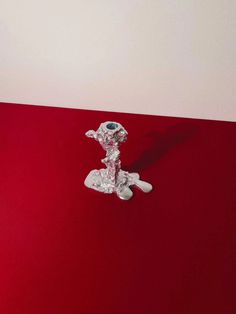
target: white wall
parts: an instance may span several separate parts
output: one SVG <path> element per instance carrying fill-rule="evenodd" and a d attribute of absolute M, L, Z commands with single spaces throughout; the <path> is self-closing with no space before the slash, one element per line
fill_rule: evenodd
<path fill-rule="evenodd" d="M 236 0 L 94 0 L 0 0 L 0 101 L 39 104 L 131 112 L 136 112 L 177 116 L 197 117 L 228 120 L 236 120 Z"/>

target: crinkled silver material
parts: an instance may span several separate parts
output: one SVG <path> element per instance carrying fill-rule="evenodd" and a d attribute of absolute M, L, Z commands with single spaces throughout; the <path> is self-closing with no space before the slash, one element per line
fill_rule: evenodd
<path fill-rule="evenodd" d="M 122 125 L 116 122 L 106 121 L 108 122 L 101 123 L 97 131 L 92 130 L 86 131 L 86 136 L 94 139 L 99 142 L 102 147 L 106 152 L 106 157 L 101 160 L 107 167 L 99 170 L 95 169 L 90 172 L 84 182 L 87 187 L 92 188 L 100 192 L 107 193 L 116 193 L 119 198 L 126 200 L 130 199 L 133 195 L 133 193 L 129 186 L 135 185 L 144 192 L 150 192 L 152 189 L 152 185 L 146 182 L 139 179 L 139 173 L 131 173 L 121 170 L 120 152 L 119 147 L 121 144 L 127 140 L 128 133 Z"/>

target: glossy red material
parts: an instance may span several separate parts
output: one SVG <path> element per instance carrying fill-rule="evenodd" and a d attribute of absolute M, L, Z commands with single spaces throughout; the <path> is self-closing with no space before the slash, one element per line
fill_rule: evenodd
<path fill-rule="evenodd" d="M 0 108 L 0 314 L 166 314 L 236 314 L 236 123 L 225 122 L 79 110 L 1 103 Z M 105 195 L 84 187 L 84 180 L 91 169 L 104 167 L 99 160 L 104 157 L 104 152 L 96 142 L 85 137 L 85 132 L 90 129 L 96 129 L 100 123 L 109 120 L 119 121 L 129 132 L 128 140 L 121 148 L 121 158 L 124 168 L 130 171 L 138 171 L 143 179 L 153 184 L 154 190 L 148 195 L 136 189 L 134 198 L 129 201 L 122 201 L 115 195 Z"/>

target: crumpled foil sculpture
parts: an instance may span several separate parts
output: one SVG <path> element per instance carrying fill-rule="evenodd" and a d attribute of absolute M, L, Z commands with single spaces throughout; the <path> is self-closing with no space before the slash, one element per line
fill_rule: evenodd
<path fill-rule="evenodd" d="M 129 200 L 133 196 L 133 192 L 130 188 L 130 186 L 134 185 L 141 189 L 145 193 L 152 191 L 152 185 L 146 182 L 139 179 L 140 177 L 138 173 L 130 173 L 126 171 L 121 170 L 120 152 L 119 147 L 122 143 L 126 141 L 128 133 L 122 125 L 116 122 L 106 121 L 108 122 L 101 123 L 97 131 L 89 130 L 85 135 L 90 138 L 92 138 L 99 142 L 102 147 L 106 152 L 106 157 L 100 161 L 106 165 L 106 168 L 98 170 L 96 169 L 91 171 L 86 178 L 84 183 L 88 188 L 92 188 L 98 191 L 105 193 L 116 193 L 119 198 L 125 200 Z"/>

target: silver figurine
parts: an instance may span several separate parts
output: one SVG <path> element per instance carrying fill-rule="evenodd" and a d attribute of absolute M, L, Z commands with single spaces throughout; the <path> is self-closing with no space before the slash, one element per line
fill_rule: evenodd
<path fill-rule="evenodd" d="M 89 130 L 85 135 L 90 138 L 92 138 L 99 142 L 102 147 L 106 152 L 106 157 L 100 161 L 106 165 L 106 168 L 98 170 L 96 169 L 91 171 L 86 178 L 84 183 L 88 188 L 92 188 L 100 192 L 107 193 L 116 193 L 119 198 L 125 200 L 129 200 L 133 196 L 133 192 L 130 188 L 130 186 L 134 185 L 141 189 L 143 192 L 147 193 L 152 190 L 152 185 L 146 182 L 139 179 L 140 177 L 138 173 L 130 173 L 126 171 L 121 170 L 120 152 L 119 147 L 122 143 L 126 141 L 128 133 L 122 125 L 116 122 L 106 121 L 108 122 L 101 123 L 97 131 Z"/>

